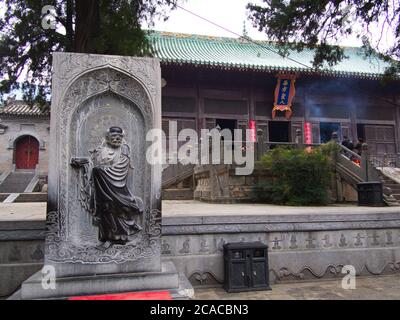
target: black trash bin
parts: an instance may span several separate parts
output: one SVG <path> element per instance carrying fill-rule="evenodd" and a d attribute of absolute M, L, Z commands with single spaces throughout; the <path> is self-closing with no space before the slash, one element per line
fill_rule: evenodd
<path fill-rule="evenodd" d="M 383 198 L 383 190 L 382 183 L 380 182 L 374 181 L 372 182 L 367 182 L 359 183 L 357 184 L 358 194 L 358 205 L 361 206 L 382 206 L 384 205 Z"/>
<path fill-rule="evenodd" d="M 236 243 L 228 243 L 224 245 L 224 289 L 228 292 L 236 292 L 262 290 L 271 290 L 269 283 L 268 252 L 268 246 L 260 242 L 240 242 Z"/>

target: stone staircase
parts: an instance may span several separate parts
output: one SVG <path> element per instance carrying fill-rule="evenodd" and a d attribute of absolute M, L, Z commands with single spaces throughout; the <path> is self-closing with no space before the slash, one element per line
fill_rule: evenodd
<path fill-rule="evenodd" d="M 163 200 L 192 200 L 193 198 L 193 192 L 194 192 L 192 188 L 167 188 L 169 189 L 164 189 L 162 190 L 162 194 Z"/>
<path fill-rule="evenodd" d="M 389 206 L 400 206 L 400 168 L 392 167 L 385 167 L 377 165 L 376 162 L 370 161 L 370 158 L 362 158 L 350 150 L 340 145 L 342 152 L 338 153 L 335 160 L 337 173 L 355 189 L 357 190 L 357 184 L 361 182 L 370 181 L 381 181 L 383 188 L 383 201 Z M 353 158 L 358 158 L 360 165 L 356 165 L 353 161 L 349 159 L 348 155 L 352 155 Z M 347 153 L 347 157 L 343 155 Z"/>
<path fill-rule="evenodd" d="M 29 184 L 35 176 L 35 173 L 31 171 L 27 172 L 23 171 L 14 171 L 16 172 L 11 172 L 7 177 L 0 185 L 0 193 L 23 193 Z"/>
<path fill-rule="evenodd" d="M 162 195 L 163 200 L 192 200 L 194 191 L 193 190 L 193 165 L 186 165 L 186 166 L 178 164 L 179 165 L 170 165 L 163 170 Z"/>
<path fill-rule="evenodd" d="M 389 173 L 399 171 L 400 174 L 400 169 L 396 168 L 387 168 L 391 170 L 389 172 L 383 168 L 384 169 L 379 169 L 377 170 L 381 172 L 380 173 L 379 177 L 383 184 L 383 189 L 384 199 L 386 203 L 390 206 L 400 206 L 400 181 L 395 178 L 396 177 Z"/>

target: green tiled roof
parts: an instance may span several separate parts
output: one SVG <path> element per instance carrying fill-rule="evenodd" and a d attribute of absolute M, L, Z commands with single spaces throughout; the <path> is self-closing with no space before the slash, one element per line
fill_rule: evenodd
<path fill-rule="evenodd" d="M 202 66 L 223 69 L 227 69 L 272 72 L 295 72 L 341 76 L 349 76 L 363 78 L 378 78 L 382 76 L 388 64 L 376 57 L 365 57 L 361 48 L 355 47 L 345 47 L 345 56 L 349 57 L 334 66 L 316 70 L 312 68 L 313 52 L 310 48 L 299 52 L 294 50 L 290 52 L 289 59 L 267 49 L 277 51 L 276 45 L 271 42 L 255 41 L 259 44 L 242 39 L 228 38 L 161 32 L 152 32 L 149 36 L 156 52 L 156 56 L 160 59 L 162 64 L 172 64 Z"/>
<path fill-rule="evenodd" d="M 7 101 L 7 105 L 3 107 L 0 107 L 0 116 L 4 115 L 21 116 L 49 116 L 49 113 L 50 114 L 48 110 L 41 110 L 38 105 L 30 106 L 23 101 L 17 100 L 12 100 L 8 102 Z"/>

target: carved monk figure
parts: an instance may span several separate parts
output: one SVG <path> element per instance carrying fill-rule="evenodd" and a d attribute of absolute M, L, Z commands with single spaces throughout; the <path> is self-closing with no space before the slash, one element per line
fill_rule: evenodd
<path fill-rule="evenodd" d="M 124 139 L 124 131 L 119 127 L 110 127 L 107 132 L 105 138 L 100 146 L 91 152 L 91 158 L 71 158 L 71 165 L 75 167 L 83 167 L 83 171 L 81 177 L 81 202 L 93 215 L 94 224 L 99 227 L 99 239 L 106 248 L 112 244 L 125 244 L 131 240 L 132 236 L 142 229 L 136 221 L 143 212 L 143 205 L 142 200 L 138 197 L 133 196 L 127 186 L 127 179 L 130 166 L 130 150 Z"/>

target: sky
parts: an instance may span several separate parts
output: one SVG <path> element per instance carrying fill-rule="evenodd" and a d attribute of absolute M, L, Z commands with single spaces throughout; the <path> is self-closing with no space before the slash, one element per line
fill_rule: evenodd
<path fill-rule="evenodd" d="M 246 6 L 249 2 L 256 4 L 263 4 L 263 0 L 181 0 L 180 5 L 186 9 L 190 10 L 198 15 L 218 24 L 227 29 L 241 35 L 243 31 L 243 26 L 245 22 L 247 32 L 250 37 L 256 40 L 268 40 L 264 34 L 253 27 L 251 22 L 248 17 Z M 156 20 L 153 30 L 164 31 L 218 36 L 231 37 L 237 36 L 201 19 L 181 9 L 178 8 L 170 12 L 168 21 Z M 340 45 L 347 46 L 362 46 L 362 41 L 353 37 L 349 39 L 341 39 Z"/>
<path fill-rule="evenodd" d="M 262 0 L 180 0 L 179 5 L 237 34 L 243 34 L 244 22 L 249 36 L 256 40 L 268 40 L 264 34 L 253 27 L 251 22 L 248 18 L 248 14 L 246 6 L 249 2 L 256 4 L 264 5 Z M 181 9 L 171 10 L 168 21 L 156 20 L 154 30 L 163 31 L 187 33 L 207 35 L 231 37 L 236 37 L 236 35 L 203 20 Z M 362 42 L 354 36 L 346 39 L 340 39 L 338 44 L 344 46 L 361 46 Z M 387 48 L 389 43 L 395 41 L 388 31 L 379 47 L 383 49 Z M 381 27 L 372 27 L 372 38 L 377 38 L 381 31 Z M 0 0 L 0 19 L 3 15 L 5 10 L 5 2 Z M 354 29 L 363 30 L 356 23 Z"/>
<path fill-rule="evenodd" d="M 263 2 L 260 0 L 187 0 L 183 1 L 181 0 L 180 5 L 185 8 L 232 31 L 241 35 L 243 30 L 243 24 L 246 20 L 246 28 L 251 38 L 262 40 L 266 38 L 262 34 L 253 28 L 247 18 L 246 9 L 246 5 L 251 1 L 258 4 Z M 209 35 L 234 37 L 236 36 L 194 16 L 178 8 L 170 12 L 169 18 L 166 22 L 160 21 L 156 21 L 154 29 L 162 31 L 178 32 Z"/>

